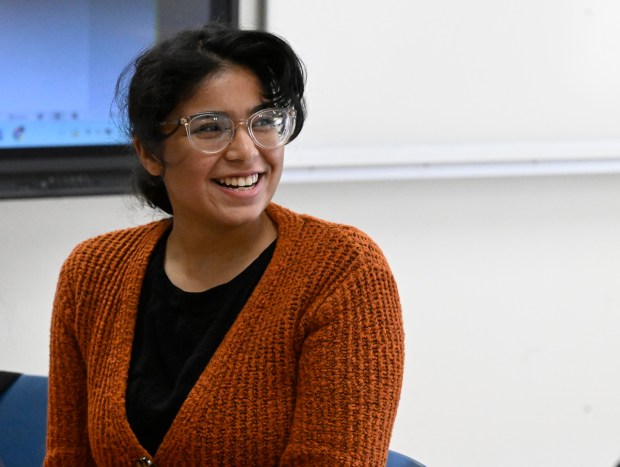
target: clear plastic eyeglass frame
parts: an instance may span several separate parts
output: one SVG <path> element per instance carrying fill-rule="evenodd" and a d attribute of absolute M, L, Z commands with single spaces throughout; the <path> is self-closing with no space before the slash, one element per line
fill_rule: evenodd
<path fill-rule="evenodd" d="M 248 133 L 252 141 L 258 146 L 265 149 L 274 149 L 285 145 L 289 140 L 294 131 L 296 120 L 296 110 L 289 108 L 266 108 L 258 111 L 251 115 L 246 119 L 235 121 L 225 114 L 217 112 L 203 112 L 196 114 L 182 117 L 175 121 L 169 122 L 160 122 L 158 126 L 176 125 L 175 129 L 164 135 L 167 137 L 171 135 L 177 130 L 180 125 L 184 126 L 189 141 L 192 146 L 199 151 L 206 154 L 215 154 L 224 150 L 234 139 L 238 126 L 245 126 Z M 278 136 L 277 141 L 272 144 L 267 144 L 263 141 L 255 134 L 254 125 L 256 121 L 271 114 L 280 114 L 284 120 L 282 132 L 278 132 Z M 192 125 L 199 120 L 211 118 L 215 121 L 224 123 L 224 129 L 222 136 L 206 140 L 211 142 L 212 148 L 206 149 L 207 143 L 200 143 L 195 140 Z"/>

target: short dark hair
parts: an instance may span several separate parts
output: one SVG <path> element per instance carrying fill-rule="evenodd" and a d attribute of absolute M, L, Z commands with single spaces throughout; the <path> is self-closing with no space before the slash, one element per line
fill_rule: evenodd
<path fill-rule="evenodd" d="M 296 109 L 296 125 L 291 140 L 297 136 L 303 127 L 306 113 L 304 98 L 305 76 L 304 65 L 285 40 L 268 32 L 240 29 L 219 24 L 210 24 L 200 29 L 183 31 L 168 39 L 160 42 L 143 52 L 123 70 L 116 84 L 116 100 L 124 117 L 123 125 L 130 138 L 138 138 L 146 150 L 159 157 L 161 145 L 166 137 L 157 126 L 176 107 L 191 96 L 203 79 L 227 66 L 236 65 L 246 68 L 255 74 L 260 81 L 265 98 L 275 106 Z M 153 177 L 141 166 L 136 168 L 135 183 L 138 195 L 152 206 L 172 215 L 172 207 L 161 177 Z"/>

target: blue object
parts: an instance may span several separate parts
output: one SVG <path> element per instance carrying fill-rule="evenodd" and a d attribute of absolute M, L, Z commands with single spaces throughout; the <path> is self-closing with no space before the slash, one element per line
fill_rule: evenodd
<path fill-rule="evenodd" d="M 2 461 L 6 467 L 20 467 L 41 466 L 44 460 L 46 445 L 47 399 L 48 378 L 43 376 L 21 375 L 4 391 L 0 395 L 0 466 Z"/>
<path fill-rule="evenodd" d="M 386 467 L 425 467 L 424 465 L 418 462 L 411 458 L 397 452 L 389 450 Z"/>

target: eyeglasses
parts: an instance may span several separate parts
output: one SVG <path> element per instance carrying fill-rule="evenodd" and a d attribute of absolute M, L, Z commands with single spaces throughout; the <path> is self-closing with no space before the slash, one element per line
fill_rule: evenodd
<path fill-rule="evenodd" d="M 295 109 L 268 108 L 256 112 L 246 119 L 235 122 L 231 118 L 224 114 L 216 112 L 205 112 L 189 116 L 183 117 L 176 121 L 159 123 L 160 126 L 171 125 L 184 125 L 189 140 L 193 147 L 206 154 L 214 154 L 223 150 L 233 141 L 237 127 L 241 125 L 245 126 L 251 139 L 257 146 L 267 149 L 274 149 L 287 143 L 295 128 L 296 114 Z M 176 129 L 168 134 L 173 134 Z"/>

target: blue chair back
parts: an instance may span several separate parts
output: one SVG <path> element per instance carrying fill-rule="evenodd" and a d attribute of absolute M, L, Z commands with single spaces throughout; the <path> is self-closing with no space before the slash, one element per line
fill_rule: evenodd
<path fill-rule="evenodd" d="M 47 405 L 47 397 L 48 379 L 43 376 L 21 375 L 6 389 L 0 395 L 0 466 L 3 461 L 6 467 L 19 466 L 41 466 L 44 460 L 46 443 Z"/>
<path fill-rule="evenodd" d="M 424 465 L 409 457 L 394 451 L 390 450 L 388 453 L 386 467 L 425 467 Z"/>

